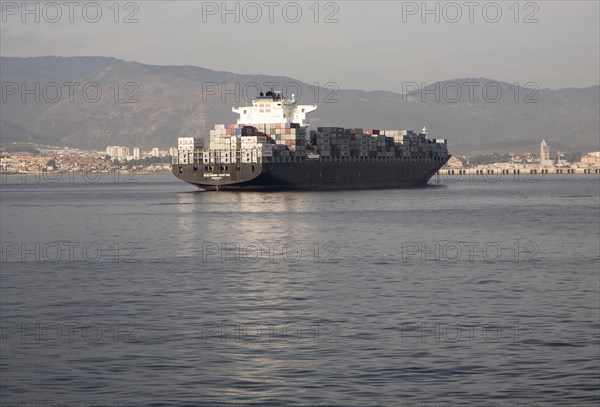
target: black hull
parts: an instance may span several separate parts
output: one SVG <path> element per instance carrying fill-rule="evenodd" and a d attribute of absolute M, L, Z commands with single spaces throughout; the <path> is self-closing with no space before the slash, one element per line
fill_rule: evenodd
<path fill-rule="evenodd" d="M 448 158 L 433 159 L 401 158 L 384 158 L 380 159 L 360 160 L 355 159 L 341 160 L 305 160 L 301 162 L 273 163 L 264 163 L 204 164 L 174 164 L 172 168 L 174 174 L 177 178 L 206 190 L 228 190 L 239 191 L 250 190 L 257 191 L 280 190 L 336 190 L 406 188 L 422 186 L 447 162 Z"/>

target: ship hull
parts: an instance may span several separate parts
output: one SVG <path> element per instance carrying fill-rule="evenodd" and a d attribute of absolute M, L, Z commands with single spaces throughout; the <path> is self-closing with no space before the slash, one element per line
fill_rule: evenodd
<path fill-rule="evenodd" d="M 172 168 L 173 174 L 178 178 L 205 190 L 261 191 L 278 190 L 336 190 L 404 188 L 424 186 L 436 172 L 447 162 L 448 158 L 429 159 L 403 158 L 359 160 L 355 159 L 341 160 L 304 160 L 299 162 L 269 163 L 195 164 L 174 164 Z"/>

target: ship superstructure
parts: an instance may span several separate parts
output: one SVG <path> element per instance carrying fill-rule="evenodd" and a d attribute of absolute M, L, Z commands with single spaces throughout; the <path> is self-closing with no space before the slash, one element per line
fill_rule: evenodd
<path fill-rule="evenodd" d="M 301 127 L 306 127 L 310 123 L 305 123 L 306 115 L 307 114 L 317 109 L 317 105 L 297 105 L 293 93 L 290 99 L 284 99 L 280 92 L 268 91 L 264 96 L 261 92 L 258 97 L 252 102 L 252 106 L 237 107 L 233 107 L 232 111 L 241 115 L 237 121 L 237 125 L 247 126 L 269 124 L 289 124 L 293 123 L 297 124 Z"/>

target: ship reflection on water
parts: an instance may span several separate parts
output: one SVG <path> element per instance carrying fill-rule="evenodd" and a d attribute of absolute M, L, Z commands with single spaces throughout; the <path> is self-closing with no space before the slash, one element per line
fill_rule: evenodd
<path fill-rule="evenodd" d="M 195 192 L 184 192 L 176 194 L 179 204 L 177 205 L 178 217 L 177 221 L 178 233 L 174 236 L 178 241 L 175 246 L 178 255 L 188 257 L 207 255 L 207 249 L 213 250 L 216 245 L 219 251 L 224 250 L 223 255 L 225 259 L 230 251 L 245 250 L 259 256 L 256 250 L 262 250 L 262 255 L 273 257 L 273 253 L 263 253 L 274 249 L 268 245 L 294 244 L 301 245 L 306 251 L 312 243 L 318 240 L 322 232 L 317 214 L 317 208 L 310 208 L 314 201 L 309 193 L 253 193 L 249 192 L 239 193 L 235 192 L 221 193 L 201 193 Z M 290 217 L 301 218 L 294 221 L 295 226 L 290 228 Z M 336 197 L 332 196 L 329 200 L 333 203 Z"/>

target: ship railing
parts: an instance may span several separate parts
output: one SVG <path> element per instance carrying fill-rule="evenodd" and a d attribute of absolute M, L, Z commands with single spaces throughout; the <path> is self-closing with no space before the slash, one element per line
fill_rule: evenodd
<path fill-rule="evenodd" d="M 320 157 L 320 162 L 335 163 L 341 163 L 354 162 L 358 163 L 363 162 L 374 162 L 372 161 L 381 162 L 414 162 L 426 160 L 429 161 L 442 161 L 447 157 L 440 156 L 435 157 Z M 306 161 L 305 157 L 259 157 L 251 163 L 296 163 Z M 193 164 L 222 164 L 226 162 L 225 161 L 205 163 L 201 160 L 196 160 Z M 238 160 L 234 163 L 244 163 Z M 177 163 L 174 159 L 174 164 L 178 164 Z"/>
<path fill-rule="evenodd" d="M 433 161 L 442 161 L 446 159 L 449 153 L 445 152 L 443 154 L 435 156 L 415 157 L 402 157 L 404 156 L 383 157 L 320 157 L 319 161 L 324 162 L 336 163 L 341 162 L 370 162 L 374 161 L 381 162 L 393 161 L 412 162 L 424 160 Z M 257 157 L 256 163 L 268 162 L 277 163 L 285 163 L 302 162 L 306 160 L 306 157 L 297 156 L 297 157 L 292 156 L 287 158 L 277 157 Z M 202 158 L 198 157 L 194 157 L 193 164 L 206 164 Z M 179 159 L 177 156 L 173 156 L 172 160 L 172 164 L 179 164 Z M 215 164 L 217 162 L 211 162 L 211 164 Z"/>

